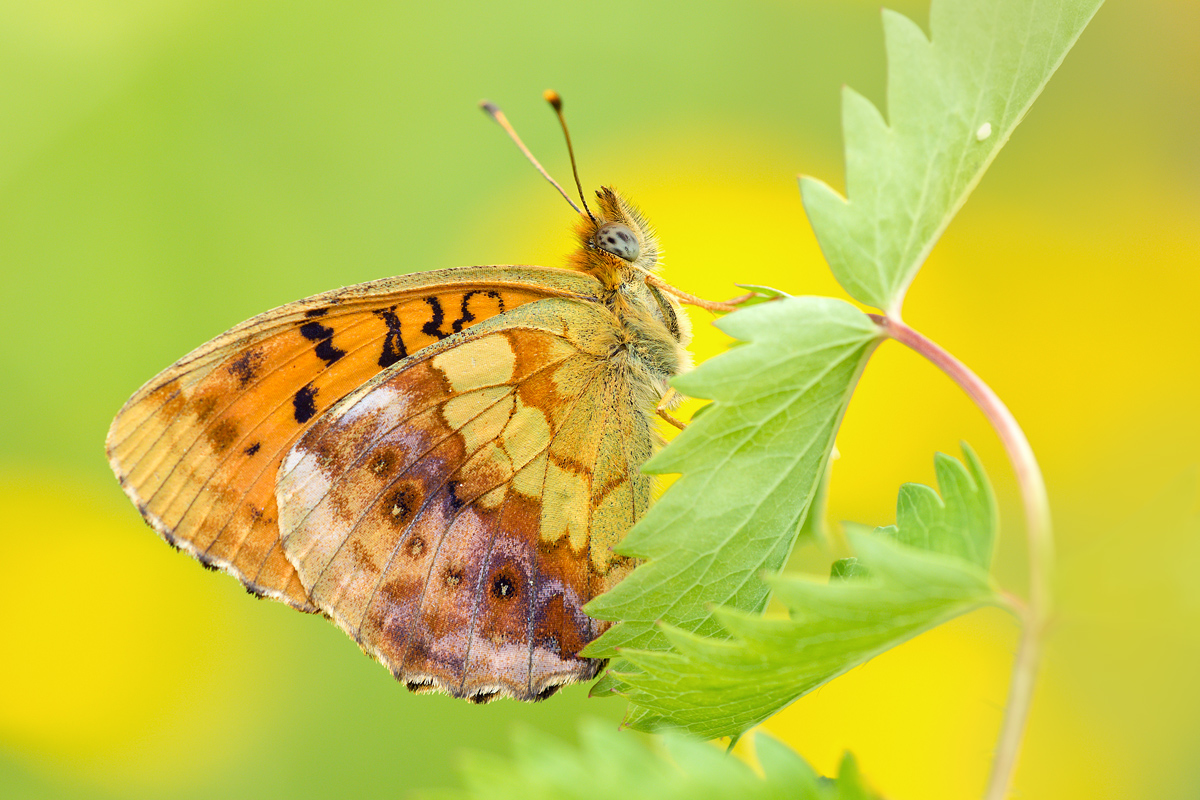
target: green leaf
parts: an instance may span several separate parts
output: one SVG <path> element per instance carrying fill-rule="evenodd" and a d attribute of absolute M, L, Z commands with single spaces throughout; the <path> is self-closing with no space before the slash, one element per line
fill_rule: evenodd
<path fill-rule="evenodd" d="M 739 307 L 744 308 L 763 303 L 772 301 L 779 298 L 792 296 L 784 292 L 770 287 L 751 284 L 734 284 L 739 287 L 748 290 L 753 296 L 744 300 L 739 303 Z"/>
<path fill-rule="evenodd" d="M 874 796 L 866 788 L 861 779 L 856 760 L 851 753 L 846 752 L 840 765 L 838 783 L 836 796 L 837 800 L 870 800 Z"/>
<path fill-rule="evenodd" d="M 915 514 L 905 498 L 916 490 L 909 484 L 901 491 L 899 525 L 869 533 L 849 527 L 847 533 L 858 561 L 841 565 L 827 584 L 805 577 L 772 577 L 767 580 L 790 613 L 789 619 L 766 618 L 735 609 L 717 609 L 717 617 L 729 638 L 712 638 L 666 625 L 664 631 L 674 648 L 669 652 L 624 650 L 620 655 L 637 669 L 616 676 L 637 710 L 626 723 L 639 729 L 676 728 L 707 738 L 738 735 L 805 694 L 855 666 L 928 629 L 985 604 L 1003 605 L 987 573 L 996 526 L 990 487 L 972 452 L 965 448 L 969 470 L 950 457 L 938 456 L 937 467 L 944 502 L 924 503 Z"/>
<path fill-rule="evenodd" d="M 898 311 L 908 287 L 940 236 L 1095 13 L 1103 0 L 933 0 L 930 15 L 931 40 L 912 21 L 893 11 L 883 11 L 888 67 L 887 110 L 890 126 L 871 103 L 848 87 L 843 92 L 847 200 L 821 181 L 806 176 L 800 180 L 804 206 L 821 247 L 838 281 L 856 300 L 892 312 Z"/>
<path fill-rule="evenodd" d="M 827 466 L 834 436 L 861 370 L 881 338 L 878 327 L 850 304 L 827 298 L 785 298 L 731 314 L 717 322 L 722 331 L 749 343 L 735 347 L 676 380 L 675 385 L 688 396 L 713 399 L 707 411 L 643 468 L 650 473 L 681 473 L 681 477 L 626 537 L 619 551 L 647 560 L 619 585 L 586 606 L 589 615 L 618 622 L 583 652 L 590 657 L 611 658 L 619 647 L 664 648 L 668 643 L 656 623 L 666 620 L 677 628 L 715 636 L 722 630 L 713 617 L 714 604 L 755 612 L 765 605 L 769 589 L 759 576 L 783 567 Z M 592 693 L 611 692 L 614 683 L 602 680 Z"/>
<path fill-rule="evenodd" d="M 838 781 L 821 778 L 790 748 L 764 735 L 757 735 L 755 744 L 764 774 L 761 778 L 741 760 L 719 748 L 668 731 L 655 750 L 648 749 L 632 735 L 619 733 L 595 721 L 583 726 L 578 750 L 543 734 L 524 732 L 514 738 L 514 756 L 509 760 L 488 755 L 470 757 L 463 768 L 464 790 L 437 792 L 437 798 L 512 800 L 622 798 L 626 800 L 692 800 L 699 797 L 742 798 L 780 800 L 871 800 L 876 797 L 862 783 L 852 758 L 844 759 Z"/>
<path fill-rule="evenodd" d="M 797 800 L 818 800 L 821 795 L 819 778 L 811 766 L 792 749 L 778 740 L 761 732 L 754 737 L 755 756 L 767 781 L 794 788 L 793 797 Z"/>
<path fill-rule="evenodd" d="M 997 523 L 994 497 L 978 458 L 967 444 L 961 444 L 968 467 L 941 452 L 935 455 L 935 472 L 944 501 L 930 487 L 914 483 L 904 484 L 900 490 L 897 505 L 897 525 L 878 530 L 909 546 L 958 557 L 986 570 L 991 560 Z"/>
<path fill-rule="evenodd" d="M 850 557 L 837 560 L 833 563 L 831 569 L 830 580 L 850 580 L 864 577 L 868 574 L 865 568 L 856 557 Z"/>
<path fill-rule="evenodd" d="M 829 485 L 831 477 L 831 465 L 827 465 L 818 482 L 817 489 L 801 529 L 800 536 L 822 544 L 827 543 L 828 535 L 825 519 L 828 503 Z"/>
<path fill-rule="evenodd" d="M 761 295 L 763 299 L 774 299 L 793 296 L 785 292 L 771 287 L 761 285 L 737 283 L 735 286 L 748 290 L 758 295 Z"/>

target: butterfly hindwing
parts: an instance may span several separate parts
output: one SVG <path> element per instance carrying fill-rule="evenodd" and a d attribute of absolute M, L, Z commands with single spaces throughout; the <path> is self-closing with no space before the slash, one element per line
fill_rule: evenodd
<path fill-rule="evenodd" d="M 301 610 L 316 610 L 280 546 L 275 484 L 278 467 L 289 447 L 340 398 L 407 356 L 481 322 L 542 298 L 592 296 L 596 283 L 586 276 L 561 270 L 532 267 L 478 267 L 429 272 L 377 281 L 319 295 L 255 317 L 206 344 L 158 375 L 129 400 L 114 421 L 106 441 L 110 461 L 121 483 L 142 514 L 163 537 L 208 565 L 233 573 L 254 593 L 280 599 Z"/>
<path fill-rule="evenodd" d="M 627 372 L 612 360 L 622 336 L 617 319 L 599 303 L 581 300 L 549 299 L 521 306 L 411 355 L 362 385 L 316 421 L 292 448 L 279 472 L 278 495 L 283 546 L 313 602 L 412 689 L 438 689 L 482 702 L 503 693 L 526 701 L 547 696 L 563 684 L 592 677 L 601 664 L 575 655 L 603 626 L 583 613 L 582 605 L 617 582 L 633 565 L 610 549 L 649 504 L 649 479 L 637 471 L 652 447 L 648 412 L 636 407 Z"/>

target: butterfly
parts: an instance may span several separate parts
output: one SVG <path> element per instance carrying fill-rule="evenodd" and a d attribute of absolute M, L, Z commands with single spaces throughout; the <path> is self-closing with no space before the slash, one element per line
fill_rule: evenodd
<path fill-rule="evenodd" d="M 211 568 L 234 574 L 251 593 L 328 617 L 412 691 L 441 691 L 480 703 L 502 696 L 528 701 L 545 699 L 565 684 L 593 678 L 604 663 L 577 654 L 608 625 L 586 616 L 582 606 L 620 581 L 636 564 L 612 549 L 651 503 L 651 480 L 638 470 L 655 446 L 654 417 L 673 403 L 669 380 L 690 366 L 690 327 L 677 292 L 655 276 L 660 247 L 644 216 L 615 190 L 603 187 L 576 226 L 578 245 L 566 269 L 531 266 L 481 266 L 423 272 L 356 285 L 301 300 L 254 317 L 195 350 L 148 382 L 119 411 L 107 436 L 107 452 L 118 481 L 144 518 L 168 542 Z M 530 157 L 497 108 L 484 106 Z"/>

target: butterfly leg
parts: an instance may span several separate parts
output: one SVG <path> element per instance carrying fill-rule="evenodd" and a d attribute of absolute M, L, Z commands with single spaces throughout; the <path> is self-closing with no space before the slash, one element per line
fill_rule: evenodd
<path fill-rule="evenodd" d="M 674 388 L 669 388 L 656 406 L 656 413 L 662 418 L 674 426 L 682 430 L 686 429 L 687 425 L 669 413 L 668 409 L 675 404 L 678 394 Z"/>
<path fill-rule="evenodd" d="M 754 292 L 741 295 L 724 302 L 707 300 L 683 291 L 662 280 L 655 275 L 650 274 L 645 277 L 646 283 L 672 295 L 677 298 L 680 302 L 702 308 L 712 312 L 718 312 L 727 313 L 737 310 L 738 306 L 756 296 Z"/>
<path fill-rule="evenodd" d="M 729 305 L 738 306 L 752 299 L 758 295 L 754 292 L 747 292 L 747 293 L 740 295 L 723 302 Z"/>

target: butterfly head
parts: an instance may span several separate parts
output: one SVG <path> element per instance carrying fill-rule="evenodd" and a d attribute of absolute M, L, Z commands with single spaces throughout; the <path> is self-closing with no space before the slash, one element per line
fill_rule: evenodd
<path fill-rule="evenodd" d="M 577 231 L 580 247 L 573 259 L 573 266 L 594 276 L 609 288 L 644 279 L 645 274 L 656 270 L 660 255 L 657 239 L 650 225 L 640 211 L 611 188 L 603 187 L 597 192 L 598 206 L 593 216 L 581 215 Z"/>
<path fill-rule="evenodd" d="M 683 369 L 680 365 L 691 360 L 685 348 L 691 337 L 690 322 L 676 299 L 646 281 L 658 269 L 661 255 L 655 232 L 640 211 L 611 188 L 603 187 L 597 192 L 598 206 L 593 214 L 580 215 L 577 231 L 580 246 L 572 258 L 572 266 L 595 277 L 603 287 L 602 295 L 611 308 L 618 309 L 626 326 L 637 331 L 637 338 L 644 340 L 659 340 L 661 353 L 671 353 L 670 362 L 659 370 L 665 374 L 675 374 Z M 650 354 L 644 354 L 649 361 L 656 362 L 662 359 Z"/>

